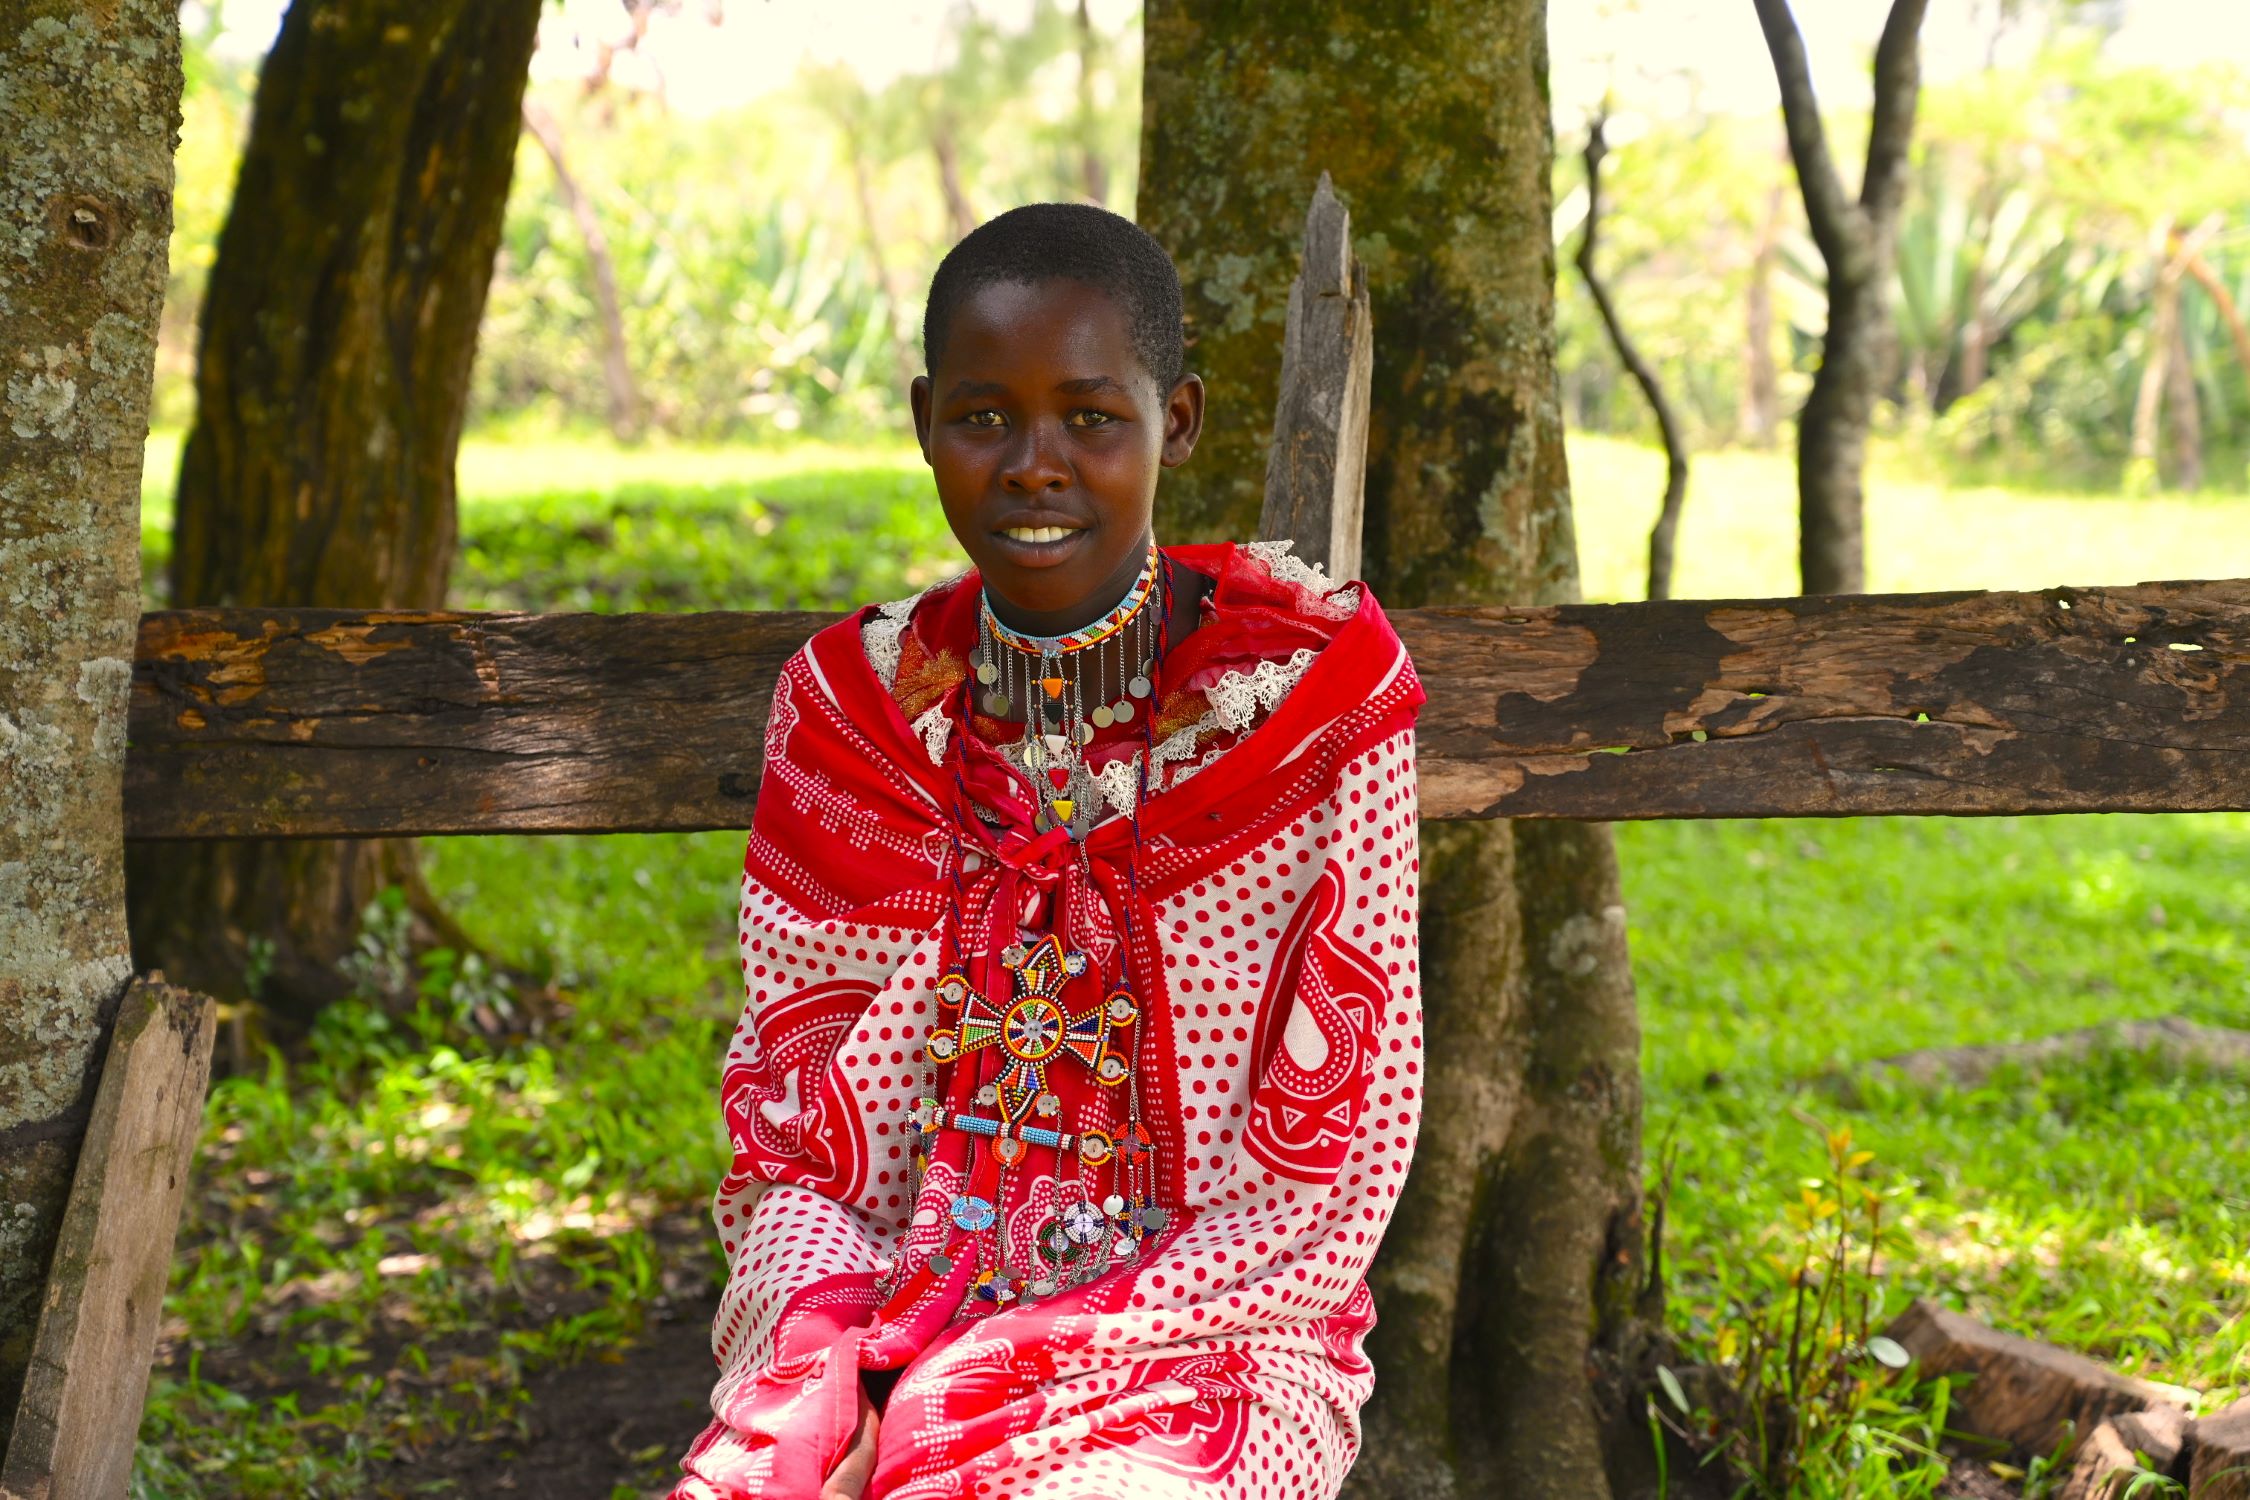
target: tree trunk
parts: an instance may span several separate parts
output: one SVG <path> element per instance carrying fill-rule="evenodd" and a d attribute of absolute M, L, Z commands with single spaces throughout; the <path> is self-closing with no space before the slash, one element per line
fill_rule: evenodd
<path fill-rule="evenodd" d="M 2127 480 L 2128 488 L 2155 488 L 2159 481 L 2159 422 L 2167 386 L 2166 373 L 2173 354 L 2179 311 L 2180 261 L 2170 254 L 2160 263 L 2152 289 L 2145 358 L 2132 415 Z"/>
<path fill-rule="evenodd" d="M 442 606 L 456 537 L 454 473 L 478 325 L 499 239 L 541 0 L 300 0 L 291 7 L 261 74 L 250 136 L 207 293 L 197 376 L 198 412 L 183 454 L 170 584 L 175 605 L 310 605 L 419 608 Z M 380 882 L 403 881 L 431 942 L 462 938 L 422 889 L 410 841 L 232 841 L 134 847 L 128 861 L 135 960 L 213 995 L 242 994 L 255 942 L 274 945 L 258 997 L 276 1014 L 300 1024 L 349 988 L 335 964 L 352 948 L 359 911 Z"/>
<path fill-rule="evenodd" d="M 1754 0 L 1779 82 L 1786 132 L 1810 228 L 1827 270 L 1829 314 L 1819 369 L 1798 422 L 1801 588 L 1806 594 L 1864 592 L 1863 481 L 1867 437 L 1875 398 L 1891 359 L 1894 337 L 1888 301 L 1895 241 L 1919 92 L 1919 28 L 1928 0 L 1894 0 L 1874 56 L 1874 101 L 1861 188 L 1856 200 L 1845 193 L 1830 155 L 1803 43 L 1786 0 Z"/>
<path fill-rule="evenodd" d="M 1974 394 L 1988 378 L 1991 325 L 1985 305 L 1990 290 L 1984 260 L 1990 253 L 1990 228 L 1978 264 L 1973 268 L 1968 293 L 1968 314 L 1962 330 L 1957 370 L 1950 392 L 1946 394 L 1947 403 Z"/>
<path fill-rule="evenodd" d="M 1545 6 L 1538 0 L 1456 0 L 1380 13 L 1334 0 L 1289 13 L 1204 0 L 1153 0 L 1147 9 L 1140 217 L 1180 263 L 1197 369 L 1216 413 L 1193 463 L 1166 476 L 1161 529 L 1173 538 L 1253 535 L 1259 513 L 1284 320 L 1307 199 L 1323 168 L 1346 203 L 1374 302 L 1375 363 L 1366 486 L 1365 575 L 1389 605 L 1570 600 L 1578 588 L 1555 368 Z M 1631 1391 L 1652 1330 L 1617 1288 L 1637 1285 L 1642 1256 L 1637 1030 L 1610 837 L 1604 825 L 1431 824 L 1423 829 L 1421 943 L 1429 1074 L 1415 1167 L 1371 1276 L 1380 1316 L 1368 1347 L 1379 1374 L 1350 1494 L 1391 1497 L 1508 1495 L 1518 1500 L 1638 1493 L 1647 1437 Z"/>
<path fill-rule="evenodd" d="M 581 236 L 588 258 L 603 338 L 603 364 L 610 430 L 619 440 L 629 442 L 641 436 L 641 400 L 632 371 L 613 259 L 598 214 L 569 169 L 560 124 L 550 111 L 528 100 L 523 111 L 524 124 L 547 155 L 559 194 Z"/>
<path fill-rule="evenodd" d="M 2211 300 L 2228 332 L 2235 351 L 2239 369 L 2246 377 L 2250 377 L 2250 326 L 2246 326 L 2243 316 L 2224 282 L 2198 252 L 2185 255 L 2184 268 L 2187 274 L 2193 277 Z"/>
<path fill-rule="evenodd" d="M 1100 151 L 1096 105 L 1093 83 L 1095 63 L 1098 51 L 1098 38 L 1091 19 L 1087 0 L 1078 0 L 1076 19 L 1078 31 L 1078 125 L 1082 158 L 1082 191 L 1085 202 L 1106 206 L 1108 190 L 1108 167 Z"/>
<path fill-rule="evenodd" d="M 962 179 L 957 141 L 953 121 L 942 113 L 931 125 L 931 145 L 955 239 L 963 238 L 976 227 L 978 222 Z"/>
<path fill-rule="evenodd" d="M 895 386 L 901 394 L 917 373 L 921 373 L 921 363 L 906 333 L 901 329 L 900 314 L 904 304 L 890 264 L 877 212 L 870 167 L 864 139 L 857 129 L 847 124 L 846 134 L 864 243 L 873 274 L 885 298 L 884 318 L 895 369 Z"/>
<path fill-rule="evenodd" d="M 0 233 L 0 352 L 9 370 L 0 405 L 0 715 L 0 793 L 10 812 L 0 823 L 0 1456 L 4 1456 L 107 1033 L 133 971 L 126 922 L 122 794 L 127 696 L 139 615 L 139 486 L 172 215 L 173 158 L 182 81 L 177 5 L 167 0 L 117 0 L 101 7 L 65 0 L 14 0 L 0 12 L 0 158 L 7 162 Z"/>
<path fill-rule="evenodd" d="M 1864 592 L 1864 472 L 1868 433 L 1887 346 L 1888 306 L 1882 288 L 1871 280 L 1840 277 L 1831 271 L 1828 292 L 1828 314 L 1820 366 L 1799 417 L 1798 450 L 1801 591 L 1807 594 Z"/>
<path fill-rule="evenodd" d="M 1778 180 L 1770 191 L 1765 217 L 1754 251 L 1745 301 L 1745 366 L 1739 422 L 1745 444 L 1756 449 L 1770 448 L 1776 442 L 1780 426 L 1778 378 L 1772 343 L 1775 335 L 1772 283 L 1778 260 L 1778 246 L 1783 223 L 1784 185 Z"/>
<path fill-rule="evenodd" d="M 2204 478 L 2203 438 L 2200 417 L 2199 396 L 2181 303 L 2181 282 L 2173 281 L 2169 347 L 2165 365 L 2166 458 L 2167 482 L 2172 488 L 2193 491 L 2201 488 Z"/>

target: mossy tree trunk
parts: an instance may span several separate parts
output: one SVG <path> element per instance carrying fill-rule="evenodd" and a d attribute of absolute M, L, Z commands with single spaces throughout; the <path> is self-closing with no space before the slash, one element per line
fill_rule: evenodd
<path fill-rule="evenodd" d="M 1569 600 L 1579 589 L 1554 359 L 1549 109 L 1543 0 L 1442 0 L 1409 9 L 1326 2 L 1285 9 L 1211 0 L 1152 0 L 1148 8 L 1139 216 L 1180 263 L 1191 324 L 1191 362 L 1210 385 L 1211 421 L 1194 463 L 1167 475 L 1159 509 L 1167 537 L 1250 536 L 1257 523 L 1286 307 L 1307 200 L 1322 169 L 1345 202 L 1373 298 L 1374 358 L 1364 572 L 1388 606 Z M 1429 1076 L 1414 1170 L 1372 1274 L 1380 1320 L 1369 1344 L 1379 1377 L 1349 1495 L 1577 1500 L 1639 1492 L 1647 1435 L 1631 1401 L 1651 1334 L 1643 1301 L 1638 1036 L 1614 858 L 1606 826 L 1426 824 L 1422 839 L 1422 965 Z"/>
<path fill-rule="evenodd" d="M 132 972 L 126 932 L 122 790 L 127 697 L 139 612 L 139 484 L 172 213 L 172 165 L 182 84 L 177 5 L 170 0 L 7 0 L 0 13 L 0 307 L 0 653 L 0 937 L 0 1453 L 4 1453 L 22 1385 L 55 1238 L 92 1102 L 99 1057 Z"/>
<path fill-rule="evenodd" d="M 295 0 L 261 72 L 250 137 L 207 293 L 197 376 L 198 411 L 182 459 L 170 587 L 174 605 L 306 605 L 423 608 L 442 606 L 456 539 L 454 471 L 476 338 L 502 225 L 541 0 Z M 420 882 L 412 841 L 270 841 L 135 845 L 129 863 L 134 955 L 180 982 L 223 997 L 243 993 L 254 941 L 272 942 L 257 999 L 300 1024 L 347 989 L 336 962 L 351 950 L 360 909 L 382 883 L 402 882 L 423 925 L 415 941 L 462 941 Z"/>

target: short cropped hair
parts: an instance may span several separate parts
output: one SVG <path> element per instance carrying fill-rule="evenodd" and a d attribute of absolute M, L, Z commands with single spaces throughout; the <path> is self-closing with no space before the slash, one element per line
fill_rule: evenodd
<path fill-rule="evenodd" d="M 923 350 L 927 369 L 934 373 L 954 314 L 975 293 L 994 284 L 1035 284 L 1058 279 L 1079 281 L 1115 299 L 1125 311 L 1136 354 L 1162 391 L 1168 393 L 1186 371 L 1183 302 L 1177 269 L 1159 242 L 1128 218 L 1089 204 L 1039 201 L 1007 210 L 973 229 L 944 256 L 930 282 L 923 324 Z"/>

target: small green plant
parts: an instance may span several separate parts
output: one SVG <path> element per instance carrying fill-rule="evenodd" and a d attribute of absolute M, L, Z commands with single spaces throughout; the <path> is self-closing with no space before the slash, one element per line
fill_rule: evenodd
<path fill-rule="evenodd" d="M 409 936 L 411 920 L 404 889 L 395 883 L 383 886 L 362 908 L 353 951 L 338 961 L 338 968 L 351 983 L 355 995 L 368 1000 L 387 1001 L 407 994 L 413 979 Z"/>
<path fill-rule="evenodd" d="M 1885 1296 L 1879 1257 L 1900 1244 L 1885 1204 L 1911 1191 L 1910 1184 L 1877 1185 L 1870 1171 L 1876 1153 L 1854 1146 L 1849 1124 L 1830 1128 L 1791 1107 L 1823 1140 L 1827 1171 L 1803 1179 L 1756 1259 L 1754 1276 L 1731 1302 L 1731 1319 L 1713 1332 L 1715 1363 L 1731 1372 L 1734 1398 L 1725 1414 L 1691 1402 L 1683 1384 L 1669 1368 L 1657 1370 L 1663 1401 L 1651 1401 L 1651 1416 L 1739 1476 L 1739 1495 L 1778 1500 L 1877 1493 L 1900 1497 L 1929 1496 L 1945 1475 L 1946 1462 L 1936 1449 L 1951 1394 L 1947 1380 L 1914 1381 L 1908 1350 L 1872 1328 Z"/>
<path fill-rule="evenodd" d="M 518 1007 L 510 986 L 492 972 L 485 958 L 477 952 L 460 953 L 446 946 L 427 949 L 417 958 L 422 971 L 416 990 L 425 1008 L 432 1012 L 447 1034 L 458 1036 L 471 1027 L 484 1035 L 494 1035 L 518 1021 Z"/>
<path fill-rule="evenodd" d="M 2180 1481 L 2147 1466 L 2150 1455 L 2135 1450 L 2133 1466 L 2113 1471 L 2089 1492 L 2089 1500 L 2172 1500 L 2190 1495 L 2186 1486 Z M 2062 1493 L 2074 1467 L 2075 1443 L 2063 1443 L 2053 1453 L 2034 1456 L 2024 1476 L 2024 1494 L 2028 1500 L 2048 1500 Z"/>

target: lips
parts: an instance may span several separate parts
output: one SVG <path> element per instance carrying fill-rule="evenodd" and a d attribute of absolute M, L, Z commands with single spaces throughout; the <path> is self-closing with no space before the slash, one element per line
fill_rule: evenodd
<path fill-rule="evenodd" d="M 1079 519 L 1051 512 L 1021 512 L 1003 517 L 990 531 L 998 550 L 1024 566 L 1041 566 L 1059 562 L 1083 546 L 1093 527 Z"/>

